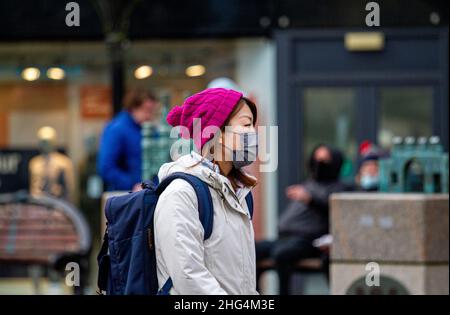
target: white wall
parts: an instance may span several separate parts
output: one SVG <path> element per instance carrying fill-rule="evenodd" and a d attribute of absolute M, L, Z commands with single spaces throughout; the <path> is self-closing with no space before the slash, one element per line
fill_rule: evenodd
<path fill-rule="evenodd" d="M 276 90 L 276 67 L 275 42 L 265 39 L 238 39 L 236 46 L 236 66 L 235 79 L 239 86 L 247 93 L 251 96 L 256 97 L 258 108 L 258 124 L 275 126 L 277 121 Z M 261 173 L 263 180 L 263 196 L 261 202 L 263 206 L 263 231 L 265 239 L 274 239 L 277 235 L 277 223 L 278 219 L 277 202 L 278 176 L 276 171 Z M 277 277 L 275 272 L 266 272 L 262 280 L 263 294 L 277 294 Z"/>
<path fill-rule="evenodd" d="M 258 116 L 258 123 L 268 125 L 276 125 L 276 70 L 275 45 L 271 40 L 263 39 L 239 39 L 236 45 L 236 66 L 235 79 L 239 86 L 248 94 L 256 97 L 259 109 Z M 277 172 L 260 173 L 264 178 L 264 200 L 262 200 L 264 215 L 264 233 L 266 238 L 275 238 L 277 233 Z"/>

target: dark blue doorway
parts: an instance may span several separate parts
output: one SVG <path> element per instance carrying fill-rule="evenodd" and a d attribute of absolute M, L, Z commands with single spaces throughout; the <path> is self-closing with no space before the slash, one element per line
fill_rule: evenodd
<path fill-rule="evenodd" d="M 344 44 L 345 35 L 351 32 L 359 32 L 367 30 L 319 30 L 283 31 L 276 34 L 277 50 L 277 73 L 279 144 L 279 205 L 282 210 L 286 203 L 284 188 L 305 178 L 305 160 L 314 145 L 320 142 L 327 142 L 339 148 L 346 154 L 348 161 L 347 177 L 352 178 L 351 162 L 355 162 L 359 143 L 366 139 L 385 147 L 389 146 L 392 136 L 439 136 L 444 147 L 448 149 L 448 27 L 427 29 L 389 29 L 377 30 L 384 38 L 384 47 L 378 50 L 366 51 L 351 51 Z"/>

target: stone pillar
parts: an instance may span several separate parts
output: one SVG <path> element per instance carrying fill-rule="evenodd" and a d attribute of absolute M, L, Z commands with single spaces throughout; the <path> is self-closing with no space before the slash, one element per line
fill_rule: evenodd
<path fill-rule="evenodd" d="M 333 243 L 331 254 L 331 294 L 449 294 L 449 194 L 400 194 L 378 193 L 342 193 L 332 195 L 331 200 L 330 218 Z M 376 274 L 379 269 L 379 286 L 376 286 Z"/>

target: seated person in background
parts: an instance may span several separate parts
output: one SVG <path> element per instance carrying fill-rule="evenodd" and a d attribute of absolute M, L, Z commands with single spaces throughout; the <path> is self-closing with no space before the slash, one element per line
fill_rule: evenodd
<path fill-rule="evenodd" d="M 360 146 L 360 163 L 358 172 L 355 178 L 355 182 L 359 191 L 378 191 L 379 187 L 379 159 L 381 155 L 379 149 L 374 145 L 368 141 L 364 141 Z"/>
<path fill-rule="evenodd" d="M 291 201 L 280 217 L 279 224 L 279 239 L 272 241 L 261 241 L 256 243 L 256 252 L 257 262 L 269 258 L 274 260 L 280 281 L 280 294 L 284 295 L 289 293 L 289 285 L 290 277 L 294 270 L 296 262 L 300 259 L 310 257 L 321 257 L 321 251 L 312 244 L 314 240 L 328 233 L 329 219 L 329 196 L 333 193 L 352 189 L 338 179 L 343 161 L 343 154 L 322 143 L 313 150 L 308 165 L 310 176 L 304 183 L 287 187 L 286 194 Z"/>

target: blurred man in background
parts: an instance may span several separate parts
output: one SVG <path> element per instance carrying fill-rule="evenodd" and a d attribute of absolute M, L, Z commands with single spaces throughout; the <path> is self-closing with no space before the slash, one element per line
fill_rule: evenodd
<path fill-rule="evenodd" d="M 329 219 L 329 196 L 333 193 L 352 189 L 338 179 L 343 161 L 343 155 L 338 151 L 326 145 L 320 144 L 313 150 L 308 165 L 310 176 L 304 183 L 287 187 L 286 194 L 291 201 L 285 211 L 281 214 L 279 222 L 279 239 L 274 241 L 261 241 L 256 244 L 257 261 L 269 258 L 273 259 L 280 279 L 280 295 L 289 294 L 289 282 L 297 261 L 303 258 L 322 256 L 322 252 L 312 244 L 314 240 L 328 233 Z"/>
<path fill-rule="evenodd" d="M 106 191 L 121 190 L 132 190 L 138 186 L 141 181 L 142 160 L 141 145 L 141 125 L 146 122 L 154 120 L 157 116 L 159 104 L 156 98 L 151 92 L 140 89 L 133 89 L 127 93 L 124 99 L 124 110 L 117 115 L 105 128 L 102 136 L 97 164 L 97 169 L 105 184 Z"/>

